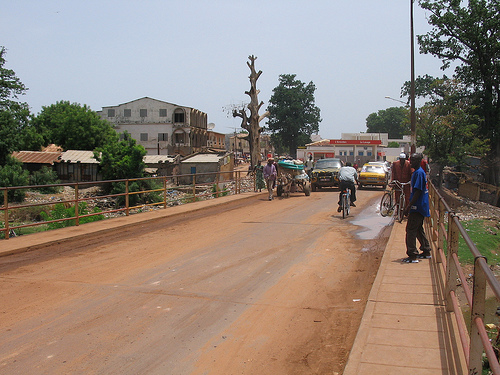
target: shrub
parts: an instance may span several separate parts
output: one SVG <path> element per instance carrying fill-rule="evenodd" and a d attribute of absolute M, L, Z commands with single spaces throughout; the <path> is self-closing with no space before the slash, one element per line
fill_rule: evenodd
<path fill-rule="evenodd" d="M 44 185 L 59 184 L 60 182 L 57 175 L 56 171 L 44 165 L 40 170 L 32 173 L 30 177 L 30 185 Z M 46 187 L 35 189 L 42 193 L 49 194 L 53 194 L 58 193 L 62 188 L 58 186 L 54 186 L 52 187 Z"/>
<path fill-rule="evenodd" d="M 136 206 L 142 204 L 146 204 L 155 203 L 163 201 L 163 192 L 144 192 L 146 193 L 141 193 L 129 195 L 129 207 Z M 151 190 L 162 188 L 162 182 L 157 180 L 140 180 L 138 181 L 129 182 L 129 193 Z M 125 193 L 125 182 L 117 182 L 112 184 L 110 194 L 121 194 Z M 125 196 L 117 197 L 117 203 L 121 206 L 125 206 Z"/>
<path fill-rule="evenodd" d="M 41 215 L 44 221 L 49 221 L 54 220 L 74 218 L 75 216 L 75 206 L 73 206 L 66 208 L 63 203 L 57 203 L 54 207 L 50 212 L 51 213 L 42 212 Z M 76 219 L 71 219 L 58 222 L 48 223 L 49 229 L 54 229 L 72 226 L 76 224 Z M 93 216 L 79 218 L 79 223 L 82 224 L 101 220 L 105 219 L 103 215 L 95 215 Z M 86 202 L 79 202 L 79 215 L 84 215 L 89 214 Z M 95 213 L 101 212 L 102 211 L 98 208 L 96 206 L 92 212 Z"/>
<path fill-rule="evenodd" d="M 9 157 L 6 164 L 2 167 L 0 165 L 0 187 L 8 187 L 25 186 L 29 184 L 29 175 L 28 171 L 22 169 L 22 163 L 16 160 Z M 17 202 L 22 202 L 25 197 L 25 190 L 16 189 L 8 191 L 8 197 L 10 201 Z"/>

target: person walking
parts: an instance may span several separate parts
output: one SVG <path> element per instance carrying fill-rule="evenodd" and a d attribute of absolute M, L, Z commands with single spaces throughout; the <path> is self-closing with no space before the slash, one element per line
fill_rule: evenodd
<path fill-rule="evenodd" d="M 392 181 L 396 180 L 402 183 L 405 183 L 410 181 L 412 174 L 410 163 L 406 158 L 406 154 L 402 152 L 399 156 L 399 159 L 394 162 L 391 167 L 391 179 Z M 405 193 L 405 207 L 408 207 L 410 200 L 410 185 L 404 185 L 403 189 Z M 395 193 L 395 201 L 399 203 L 399 197 L 401 193 L 396 190 Z"/>
<path fill-rule="evenodd" d="M 416 153 L 411 156 L 410 163 L 414 171 L 411 178 L 411 189 L 410 204 L 406 207 L 404 212 L 408 217 L 406 229 L 406 239 L 407 257 L 402 260 L 405 263 L 418 263 L 420 259 L 431 259 L 431 247 L 424 230 L 423 225 L 425 217 L 430 217 L 429 204 L 429 198 L 427 182 L 427 176 L 424 170 L 421 168 L 422 154 Z M 421 253 L 417 249 L 416 240 L 419 240 Z"/>
<path fill-rule="evenodd" d="M 256 176 L 256 188 L 259 192 L 266 187 L 265 181 L 263 175 L 263 165 L 262 167 L 261 162 L 260 159 L 254 169 Z"/>
<path fill-rule="evenodd" d="M 313 156 L 311 155 L 309 155 L 309 159 L 307 160 L 306 161 L 305 166 L 305 170 L 308 176 L 310 177 L 312 169 L 313 169 L 314 162 L 313 161 Z"/>
<path fill-rule="evenodd" d="M 342 192 L 347 188 L 351 189 L 350 198 L 350 206 L 355 207 L 356 195 L 356 189 L 355 185 L 358 181 L 358 177 L 356 169 L 352 167 L 350 162 L 347 162 L 345 166 L 344 166 L 339 169 L 339 186 L 340 192 L 338 206 L 339 204 L 337 211 L 340 212 L 342 211 L 341 201 L 342 197 Z"/>
<path fill-rule="evenodd" d="M 274 164 L 274 160 L 273 158 L 269 158 L 267 164 L 264 166 L 263 171 L 264 178 L 266 182 L 267 187 L 269 194 L 269 200 L 273 200 L 273 189 L 275 181 L 277 176 L 277 172 L 276 168 Z"/>

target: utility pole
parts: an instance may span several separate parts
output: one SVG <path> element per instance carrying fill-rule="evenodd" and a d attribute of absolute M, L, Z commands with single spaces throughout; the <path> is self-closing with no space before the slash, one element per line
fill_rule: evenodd
<path fill-rule="evenodd" d="M 410 111 L 411 121 L 410 125 L 411 135 L 411 154 L 416 153 L 416 124 L 415 101 L 415 76 L 414 53 L 414 30 L 413 17 L 413 6 L 414 0 L 410 0 L 410 18 L 411 40 L 411 72 L 410 95 Z"/>

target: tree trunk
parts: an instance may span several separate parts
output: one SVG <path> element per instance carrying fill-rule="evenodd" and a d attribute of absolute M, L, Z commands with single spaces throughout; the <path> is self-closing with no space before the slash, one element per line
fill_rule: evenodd
<path fill-rule="evenodd" d="M 258 94 L 260 91 L 255 87 L 258 79 L 262 73 L 262 71 L 256 72 L 254 63 L 257 58 L 252 55 L 248 57 L 251 62 L 247 62 L 251 72 L 249 77 L 251 86 L 249 91 L 244 92 L 250 96 L 250 102 L 247 107 L 250 112 L 250 116 L 247 115 L 246 109 L 242 109 L 238 111 L 233 111 L 233 117 L 242 117 L 242 128 L 249 132 L 248 139 L 250 147 L 251 166 L 252 168 L 257 165 L 258 161 L 261 160 L 260 149 L 260 134 L 262 130 L 259 125 L 260 121 L 261 121 L 270 114 L 266 111 L 261 117 L 259 114 L 259 110 L 264 103 L 258 101 Z"/>

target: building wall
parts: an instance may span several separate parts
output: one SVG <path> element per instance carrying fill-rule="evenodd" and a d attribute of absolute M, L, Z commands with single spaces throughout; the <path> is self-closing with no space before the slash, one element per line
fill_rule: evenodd
<path fill-rule="evenodd" d="M 221 133 L 210 131 L 208 133 L 208 140 L 207 145 L 209 148 L 213 148 L 222 150 L 226 150 L 226 135 Z"/>
<path fill-rule="evenodd" d="M 199 151 L 207 145 L 207 114 L 198 110 L 146 97 L 115 106 L 104 107 L 98 113 L 102 118 L 114 124 L 116 131 L 120 133 L 128 131 L 136 142 L 144 147 L 149 155 L 172 155 L 177 154 L 186 155 Z"/>

